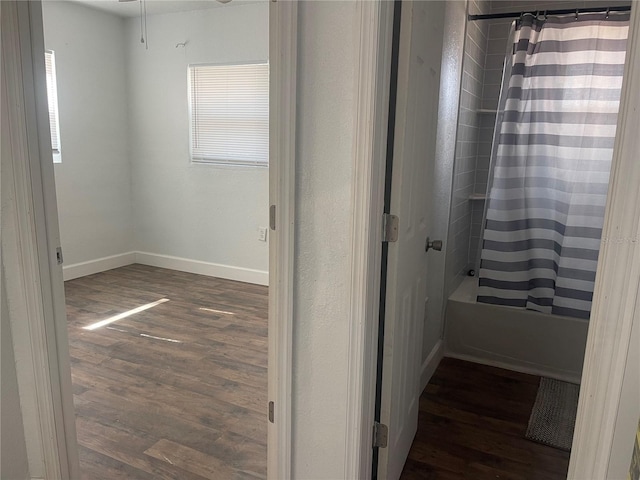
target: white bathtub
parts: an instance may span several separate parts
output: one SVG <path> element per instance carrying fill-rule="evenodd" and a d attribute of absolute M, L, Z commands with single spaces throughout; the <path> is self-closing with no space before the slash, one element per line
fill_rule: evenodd
<path fill-rule="evenodd" d="M 475 362 L 527 373 L 545 376 L 579 384 L 581 375 L 589 321 L 561 316 L 544 314 L 527 310 L 481 303 L 476 302 L 478 283 L 478 278 L 469 276 L 448 299 L 446 311 L 445 342 L 445 355 Z"/>

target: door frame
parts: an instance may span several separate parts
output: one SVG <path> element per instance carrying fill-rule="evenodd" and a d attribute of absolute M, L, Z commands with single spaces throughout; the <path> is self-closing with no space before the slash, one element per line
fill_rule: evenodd
<path fill-rule="evenodd" d="M 621 105 L 604 230 L 583 372 L 576 429 L 569 470 L 569 480 L 588 478 L 606 478 L 613 445 L 615 425 L 622 393 L 623 377 L 633 321 L 638 322 L 637 298 L 640 287 L 640 241 L 639 237 L 640 197 L 637 187 L 640 182 L 640 165 L 636 160 L 638 145 L 637 135 L 640 107 L 640 9 L 634 6 L 629 34 L 629 47 Z M 384 181 L 384 154 L 389 95 L 390 52 L 393 16 L 384 0 L 374 0 L 361 8 L 359 64 L 356 71 L 357 86 L 356 123 L 354 146 L 354 175 L 356 179 L 353 192 L 351 305 L 348 371 L 346 466 L 345 478 L 371 478 L 373 410 L 373 393 L 375 389 L 375 367 L 378 336 L 379 287 Z"/>
<path fill-rule="evenodd" d="M 10 90 L 6 107 L 16 120 L 17 128 L 3 128 L 3 139 L 13 146 L 11 158 L 2 158 L 3 175 L 8 170 L 13 174 L 11 181 L 15 192 L 12 210 L 2 211 L 4 271 L 12 281 L 6 282 L 14 346 L 17 361 L 17 373 L 30 469 L 33 478 L 80 478 L 78 448 L 75 426 L 62 266 L 58 264 L 56 249 L 60 246 L 55 185 L 48 121 L 44 63 L 37 60 L 44 57 L 44 39 L 41 0 L 2 2 L 2 51 L 6 66 L 1 73 Z M 269 200 L 277 212 L 271 224 L 269 288 L 269 309 L 268 398 L 273 404 L 273 422 L 268 421 L 268 447 L 267 462 L 269 478 L 287 479 L 291 478 L 291 413 L 294 237 L 296 120 L 297 2 L 271 0 L 269 9 L 270 35 L 270 143 Z M 5 22 L 14 8 L 17 22 Z M 265 404 L 265 417 L 269 417 L 269 406 Z"/>
<path fill-rule="evenodd" d="M 32 478 L 79 478 L 79 472 L 66 323 L 62 269 L 56 259 L 56 248 L 60 245 L 47 106 L 44 62 L 36 62 L 33 58 L 44 58 L 44 44 L 41 2 L 2 2 L 3 118 L 9 119 L 9 127 L 3 124 L 2 139 L 10 145 L 10 156 L 2 158 L 3 185 L 11 184 L 12 196 L 2 196 L 2 258 L 8 303 L 16 363 L 16 371 L 29 469 Z"/>
<path fill-rule="evenodd" d="M 640 165 L 637 155 L 639 149 L 638 128 L 640 121 L 640 6 L 632 4 L 627 52 L 607 202 L 584 362 L 576 423 L 569 468 L 568 480 L 590 478 L 611 478 L 608 474 L 611 463 L 619 409 L 623 396 L 624 375 L 630 346 L 632 325 L 640 323 L 640 200 Z M 628 443 L 631 454 L 637 417 L 632 420 Z"/>
<path fill-rule="evenodd" d="M 269 479 L 291 479 L 292 456 L 291 452 L 292 418 L 291 406 L 293 366 L 293 323 L 295 231 L 295 196 L 297 45 L 298 1 L 282 1 L 271 0 L 269 9 L 270 117 L 269 147 L 270 151 L 269 180 L 270 223 L 271 233 L 269 248 L 268 390 L 268 400 L 273 403 L 273 409 L 265 405 L 265 414 L 269 410 L 267 466 Z"/>
<path fill-rule="evenodd" d="M 357 47 L 359 60 L 355 76 L 356 85 L 355 122 L 353 170 L 354 182 L 352 195 L 353 199 L 350 299 L 347 411 L 346 419 L 347 429 L 344 479 L 370 479 L 372 472 L 372 436 L 374 420 L 378 333 L 378 318 L 380 298 L 382 241 L 382 218 L 384 203 L 386 158 L 394 9 L 394 2 L 383 0 L 358 1 Z"/>

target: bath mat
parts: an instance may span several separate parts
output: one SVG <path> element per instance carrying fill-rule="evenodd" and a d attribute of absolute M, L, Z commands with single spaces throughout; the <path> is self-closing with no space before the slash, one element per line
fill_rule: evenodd
<path fill-rule="evenodd" d="M 533 407 L 525 437 L 530 440 L 570 452 L 573 438 L 578 403 L 579 385 L 543 377 L 540 381 L 536 399 Z"/>

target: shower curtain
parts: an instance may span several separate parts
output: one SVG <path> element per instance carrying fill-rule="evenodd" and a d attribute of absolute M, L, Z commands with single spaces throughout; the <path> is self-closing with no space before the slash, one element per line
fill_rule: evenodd
<path fill-rule="evenodd" d="M 492 158 L 493 169 L 486 209 L 480 267 L 478 301 L 589 319 L 615 135 L 625 58 L 629 14 L 576 14 L 542 19 L 527 14 L 513 25 L 512 47 L 499 104 L 505 110 L 498 115 Z"/>

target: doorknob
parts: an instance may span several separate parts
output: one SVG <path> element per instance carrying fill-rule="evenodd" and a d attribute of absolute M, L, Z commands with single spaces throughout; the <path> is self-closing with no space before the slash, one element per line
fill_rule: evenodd
<path fill-rule="evenodd" d="M 427 252 L 431 249 L 438 251 L 441 251 L 443 246 L 443 242 L 440 240 L 435 240 L 431 241 L 429 237 L 427 237 L 425 245 L 425 251 Z"/>

